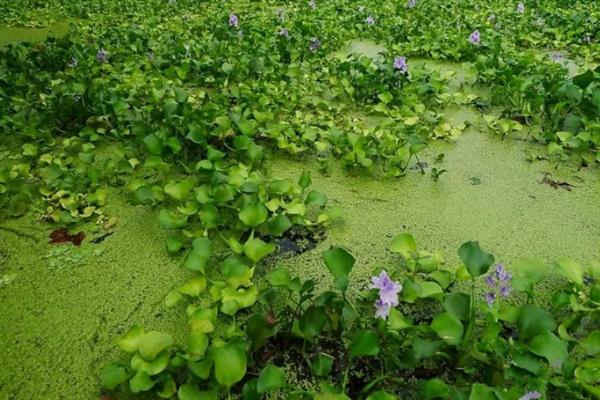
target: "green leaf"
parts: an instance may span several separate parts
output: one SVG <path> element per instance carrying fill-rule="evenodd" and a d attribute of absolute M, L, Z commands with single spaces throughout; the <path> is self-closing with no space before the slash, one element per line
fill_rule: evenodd
<path fill-rule="evenodd" d="M 130 388 L 133 393 L 137 393 L 144 392 L 150 390 L 154 386 L 154 382 L 146 372 L 142 371 L 138 371 L 134 377 L 129 381 Z"/>
<path fill-rule="evenodd" d="M 269 283 L 273 286 L 278 287 L 286 287 L 290 284 L 291 278 L 289 272 L 286 268 L 281 267 L 275 269 L 269 273 L 265 277 Z"/>
<path fill-rule="evenodd" d="M 150 376 L 156 375 L 160 373 L 168 366 L 170 359 L 170 355 L 166 352 L 162 352 L 157 358 L 150 362 L 145 360 L 140 356 L 136 354 L 132 358 L 130 362 L 131 368 L 136 371 L 144 371 Z"/>
<path fill-rule="evenodd" d="M 583 284 L 583 277 L 584 273 L 583 268 L 580 264 L 572 260 L 566 258 L 562 258 L 557 261 L 558 273 L 559 273 L 570 281 L 580 286 L 584 285 Z"/>
<path fill-rule="evenodd" d="M 320 334 L 327 324 L 328 322 L 328 317 L 323 307 L 310 306 L 303 314 L 299 321 L 299 328 L 303 335 L 309 340 Z"/>
<path fill-rule="evenodd" d="M 186 384 L 181 385 L 178 391 L 178 400 L 206 400 L 202 393 L 198 387 L 194 385 L 189 383 L 184 383 Z"/>
<path fill-rule="evenodd" d="M 466 321 L 470 319 L 470 296 L 464 293 L 460 293 L 452 293 L 444 295 L 443 305 L 444 309 L 449 313 L 455 316 L 461 320 Z"/>
<path fill-rule="evenodd" d="M 252 204 L 243 208 L 239 213 L 239 218 L 245 225 L 253 227 L 258 226 L 266 220 L 268 215 L 268 211 L 266 207 L 261 204 Z"/>
<path fill-rule="evenodd" d="M 337 247 L 333 247 L 323 253 L 323 259 L 327 268 L 334 277 L 336 287 L 344 292 L 348 286 L 348 276 L 355 262 L 354 257 L 344 249 Z"/>
<path fill-rule="evenodd" d="M 176 383 L 172 380 L 174 379 L 168 379 L 162 383 L 161 389 L 157 392 L 158 396 L 162 398 L 169 399 L 173 397 L 177 391 L 177 388 Z"/>
<path fill-rule="evenodd" d="M 497 400 L 496 396 L 493 389 L 484 384 L 476 383 L 472 385 L 470 396 L 469 395 L 469 400 Z"/>
<path fill-rule="evenodd" d="M 181 228 L 186 225 L 187 221 L 187 216 L 183 215 L 177 216 L 172 213 L 166 209 L 162 209 L 159 213 L 159 223 L 162 229 L 177 229 Z"/>
<path fill-rule="evenodd" d="M 301 175 L 299 179 L 298 184 L 304 189 L 308 188 L 312 183 L 311 174 L 310 176 L 310 171 L 306 170 L 304 170 Z"/>
<path fill-rule="evenodd" d="M 269 364 L 261 371 L 258 379 L 257 390 L 260 394 L 273 391 L 284 387 L 287 385 L 287 381 L 285 373 L 282 369 L 276 366 Z"/>
<path fill-rule="evenodd" d="M 243 344 L 234 343 L 230 343 L 222 346 L 214 348 L 214 358 L 215 376 L 218 383 L 223 386 L 229 388 L 241 380 L 245 376 L 247 367 L 247 362 L 245 350 Z"/>
<path fill-rule="evenodd" d="M 258 380 L 256 379 L 252 379 L 248 381 L 247 381 L 242 389 L 242 400 L 261 400 L 262 396 L 258 393 L 257 388 L 257 384 Z"/>
<path fill-rule="evenodd" d="M 362 330 L 357 333 L 354 337 L 351 343 L 349 348 L 351 356 L 355 357 L 366 356 L 376 356 L 380 352 L 379 343 L 377 335 L 373 332 L 368 330 Z"/>
<path fill-rule="evenodd" d="M 517 325 L 519 336 L 523 339 L 528 339 L 545 331 L 552 331 L 557 327 L 552 315 L 548 311 L 540 309 L 532 304 L 526 304 L 521 309 L 517 321 Z"/>
<path fill-rule="evenodd" d="M 193 182 L 189 179 L 176 182 L 172 182 L 165 185 L 164 190 L 167 195 L 176 200 L 184 200 L 188 196 L 191 191 L 193 187 Z"/>
<path fill-rule="evenodd" d="M 122 366 L 118 364 L 113 363 L 106 367 L 103 371 L 101 377 L 102 383 L 102 387 L 111 390 L 115 389 L 119 385 L 129 379 L 129 375 L 126 369 Z"/>
<path fill-rule="evenodd" d="M 470 274 L 473 279 L 487 272 L 489 268 L 494 262 L 494 256 L 481 250 L 478 242 L 474 241 L 470 241 L 462 244 L 458 251 L 459 256 L 467 268 Z"/>
<path fill-rule="evenodd" d="M 312 361 L 311 364 L 311 369 L 313 374 L 318 377 L 323 377 L 327 376 L 331 373 L 334 361 L 333 357 L 327 354 L 322 353 L 318 353 Z"/>
<path fill-rule="evenodd" d="M 399 254 L 406 259 L 410 259 L 412 254 L 412 253 L 416 252 L 417 246 L 413 236 L 407 233 L 403 233 L 395 237 L 392 242 L 390 246 L 391 251 Z"/>
<path fill-rule="evenodd" d="M 596 330 L 588 335 L 582 342 L 581 340 L 581 345 L 588 356 L 592 356 L 600 353 L 600 331 Z"/>
<path fill-rule="evenodd" d="M 382 390 L 379 390 L 369 395 L 366 400 L 398 400 L 398 397 L 397 397 Z"/>
<path fill-rule="evenodd" d="M 594 74 L 591 70 L 587 70 L 586 72 L 579 75 L 573 77 L 572 79 L 574 84 L 578 86 L 582 89 L 586 89 L 590 84 L 590 83 L 594 81 Z"/>
<path fill-rule="evenodd" d="M 457 346 L 462 342 L 462 338 L 464 331 L 463 325 L 455 315 L 448 313 L 442 313 L 437 315 L 431 323 L 431 327 L 442 340 L 451 345 Z"/>
<path fill-rule="evenodd" d="M 269 231 L 272 235 L 277 236 L 281 236 L 285 232 L 292 227 L 292 223 L 286 215 L 281 214 L 272 218 L 268 221 L 268 225 Z"/>
<path fill-rule="evenodd" d="M 258 238 L 251 238 L 244 244 L 244 251 L 247 257 L 251 260 L 256 263 L 266 256 L 273 252 L 276 248 L 275 244 L 271 243 L 267 243 Z"/>
<path fill-rule="evenodd" d="M 391 308 L 388 318 L 387 325 L 388 329 L 398 331 L 411 327 L 413 325 L 412 321 L 403 315 L 399 310 L 395 308 Z"/>
<path fill-rule="evenodd" d="M 548 331 L 544 331 L 532 339 L 529 345 L 529 350 L 535 354 L 544 358 L 548 361 L 550 365 L 556 368 L 561 368 L 563 363 L 568 359 L 568 352 L 567 343 L 563 341 L 550 332 Z"/>
<path fill-rule="evenodd" d="M 194 250 L 193 250 L 188 253 L 184 261 L 183 267 L 189 270 L 194 272 L 198 272 L 204 274 L 206 270 L 208 263 L 208 259 L 205 255 L 201 254 Z"/>
<path fill-rule="evenodd" d="M 274 326 L 269 322 L 266 315 L 260 314 L 256 314 L 250 317 L 246 325 L 246 333 L 251 342 L 253 350 L 256 350 L 262 346 L 266 342 L 268 338 L 274 335 L 276 331 Z"/>
<path fill-rule="evenodd" d="M 450 389 L 446 383 L 439 379 L 435 378 L 429 380 L 424 383 L 422 390 L 423 396 L 423 400 L 444 399 L 449 398 L 450 394 Z"/>
<path fill-rule="evenodd" d="M 191 331 L 190 334 L 188 343 L 187 352 L 191 355 L 196 359 L 202 358 L 205 354 L 209 344 L 209 340 L 207 335 L 205 333 L 197 331 Z"/>
<path fill-rule="evenodd" d="M 199 276 L 188 280 L 185 284 L 178 288 L 178 291 L 183 294 L 187 295 L 191 297 L 197 297 L 200 293 L 204 291 L 207 285 L 207 280 L 203 276 Z"/>
<path fill-rule="evenodd" d="M 169 348 L 174 343 L 172 337 L 168 334 L 163 333 L 155 331 L 150 331 L 152 332 L 145 333 L 140 340 L 139 349 L 140 354 L 145 360 L 150 361 L 154 360 L 161 352 Z"/>
<path fill-rule="evenodd" d="M 137 351 L 140 345 L 141 340 L 145 333 L 143 327 L 139 325 L 134 325 L 123 335 L 118 339 L 117 344 L 123 351 L 131 353 Z"/>
<path fill-rule="evenodd" d="M 314 190 L 313 190 L 308 193 L 305 203 L 308 206 L 325 207 L 327 203 L 327 197 L 324 193 Z"/>

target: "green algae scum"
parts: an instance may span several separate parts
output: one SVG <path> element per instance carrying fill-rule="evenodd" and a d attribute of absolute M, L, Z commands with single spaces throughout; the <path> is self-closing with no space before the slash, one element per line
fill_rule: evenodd
<path fill-rule="evenodd" d="M 508 400 L 600 398 L 600 170 L 600 31 L 600 8 L 591 0 L 490 1 L 436 0 L 198 2 L 189 0 L 50 0 L 45 2 L 6 0 L 0 22 L 0 400 L 67 399 L 237 399 L 380 400 L 395 399 Z"/>

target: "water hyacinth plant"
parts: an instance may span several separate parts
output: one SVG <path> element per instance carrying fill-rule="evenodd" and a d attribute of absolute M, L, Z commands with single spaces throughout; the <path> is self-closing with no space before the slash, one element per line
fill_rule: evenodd
<path fill-rule="evenodd" d="M 481 40 L 481 35 L 479 31 L 480 30 L 475 30 L 470 34 L 469 38 L 469 42 L 474 45 L 478 46 L 480 44 Z"/>
<path fill-rule="evenodd" d="M 239 27 L 239 20 L 237 15 L 232 13 L 230 13 L 229 18 L 229 26 L 235 27 L 235 28 Z"/>
<path fill-rule="evenodd" d="M 406 6 L 406 8 L 411 9 L 415 7 L 416 7 L 417 3 L 417 0 L 408 0 Z"/>
<path fill-rule="evenodd" d="M 366 24 L 370 26 L 375 25 L 376 22 L 374 18 L 370 15 L 365 19 Z"/>
<path fill-rule="evenodd" d="M 541 393 L 540 393 L 536 391 L 532 391 L 527 393 L 518 399 L 521 400 L 532 400 L 541 399 L 542 397 Z"/>
<path fill-rule="evenodd" d="M 102 48 L 97 52 L 96 57 L 96 61 L 99 63 L 107 63 L 108 61 L 108 52 L 103 48 Z"/>
<path fill-rule="evenodd" d="M 379 276 L 375 276 L 371 278 L 371 289 L 377 289 L 379 297 L 375 303 L 376 311 L 375 316 L 378 318 L 387 319 L 391 308 L 399 305 L 398 294 L 402 289 L 402 285 L 399 284 L 390 279 L 386 271 L 382 271 Z"/>
<path fill-rule="evenodd" d="M 523 2 L 519 2 L 517 6 L 517 12 L 521 14 L 525 13 L 525 6 Z"/>
<path fill-rule="evenodd" d="M 321 45 L 321 43 L 319 39 L 315 37 L 313 37 L 312 39 L 311 37 L 309 44 L 309 48 L 311 52 L 316 52 L 320 49 Z"/>
<path fill-rule="evenodd" d="M 393 65 L 394 69 L 401 72 L 401 73 L 406 74 L 408 71 L 407 59 L 403 56 L 396 56 L 394 60 Z"/>
<path fill-rule="evenodd" d="M 510 283 L 512 278 L 511 274 L 507 272 L 503 264 L 496 264 L 495 269 L 486 277 L 485 282 L 490 290 L 485 295 L 488 306 L 492 307 L 498 298 L 503 297 L 507 297 L 510 295 L 511 289 Z"/>

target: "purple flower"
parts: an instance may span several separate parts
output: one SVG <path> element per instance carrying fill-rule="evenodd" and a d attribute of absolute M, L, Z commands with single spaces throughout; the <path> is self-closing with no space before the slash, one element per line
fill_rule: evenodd
<path fill-rule="evenodd" d="M 485 298 L 489 306 L 492 307 L 495 301 L 499 296 L 504 297 L 508 297 L 511 292 L 511 288 L 510 283 L 512 276 L 505 268 L 503 264 L 497 264 L 495 268 L 485 279 L 485 283 L 490 289 L 490 291 L 486 293 Z"/>
<path fill-rule="evenodd" d="M 525 5 L 521 2 L 519 2 L 517 6 L 517 12 L 523 14 L 525 11 Z"/>
<path fill-rule="evenodd" d="M 72 57 L 69 61 L 68 63 L 68 67 L 74 68 L 78 66 L 78 59 L 76 57 Z"/>
<path fill-rule="evenodd" d="M 488 22 L 490 22 L 490 23 L 495 21 L 496 17 L 495 14 L 490 14 L 488 17 Z"/>
<path fill-rule="evenodd" d="M 278 9 L 276 12 L 279 22 L 284 22 L 285 20 L 285 11 L 282 9 Z"/>
<path fill-rule="evenodd" d="M 315 0 L 310 0 L 309 3 L 308 2 L 310 8 L 314 10 L 317 7 L 316 2 Z"/>
<path fill-rule="evenodd" d="M 411 9 L 415 7 L 417 3 L 416 0 L 408 0 L 406 7 L 409 9 Z"/>
<path fill-rule="evenodd" d="M 96 61 L 99 63 L 106 63 L 108 60 L 108 54 L 104 48 L 102 48 L 97 52 L 96 57 Z"/>
<path fill-rule="evenodd" d="M 383 303 L 381 300 L 377 300 L 375 303 L 376 310 L 375 315 L 376 318 L 387 319 L 388 316 L 392 305 Z"/>
<path fill-rule="evenodd" d="M 528 400 L 541 399 L 542 394 L 536 391 L 532 391 L 527 393 L 526 394 L 519 398 L 519 400 Z"/>
<path fill-rule="evenodd" d="M 469 38 L 469 42 L 474 45 L 479 45 L 481 40 L 480 34 L 479 30 L 475 30 L 470 34 Z"/>
<path fill-rule="evenodd" d="M 287 38 L 289 37 L 289 33 L 288 29 L 284 28 L 281 28 L 278 33 L 279 35 L 284 37 Z"/>
<path fill-rule="evenodd" d="M 237 15 L 230 13 L 229 18 L 229 25 L 237 28 L 239 25 L 239 21 Z"/>
<path fill-rule="evenodd" d="M 555 62 L 557 63 L 561 63 L 563 60 L 563 55 L 559 53 L 555 53 L 551 55 L 551 59 Z"/>
<path fill-rule="evenodd" d="M 591 35 L 587 34 L 589 35 L 585 35 L 583 39 L 583 42 L 588 44 L 592 42 L 592 40 Z"/>
<path fill-rule="evenodd" d="M 378 289 L 380 298 L 379 299 L 382 303 L 387 305 L 394 306 L 398 305 L 398 294 L 402 289 L 402 285 L 399 284 L 391 280 L 386 271 L 382 271 L 379 276 L 373 276 L 371 279 L 372 284 L 371 285 L 371 289 Z"/>
<path fill-rule="evenodd" d="M 369 15 L 366 19 L 365 22 L 369 25 L 371 26 L 375 24 L 376 23 L 374 18 L 373 17 Z"/>
<path fill-rule="evenodd" d="M 406 74 L 408 70 L 407 61 L 406 57 L 402 56 L 398 56 L 394 59 L 393 67 L 397 70 L 404 74 Z"/>
<path fill-rule="evenodd" d="M 314 52 L 318 51 L 321 46 L 321 44 L 318 38 L 314 37 L 315 38 L 310 39 L 310 42 L 309 47 L 310 51 Z"/>

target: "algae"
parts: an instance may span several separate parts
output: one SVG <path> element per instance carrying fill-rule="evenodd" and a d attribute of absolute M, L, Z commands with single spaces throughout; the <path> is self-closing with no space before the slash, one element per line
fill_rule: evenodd
<path fill-rule="evenodd" d="M 20 27 L 6 26 L 0 26 L 0 47 L 4 46 L 11 43 L 24 42 L 40 42 L 51 36 L 59 37 L 67 34 L 69 30 L 69 23 L 65 22 L 57 22 L 47 27 L 41 28 Z"/>
<path fill-rule="evenodd" d="M 439 250 L 451 266 L 458 264 L 457 248 L 465 241 L 478 239 L 484 249 L 495 254 L 498 261 L 510 265 L 521 257 L 534 257 L 549 263 L 561 257 L 569 257 L 584 263 L 600 258 L 600 213 L 597 206 L 600 202 L 600 183 L 597 170 L 573 171 L 565 167 L 557 170 L 548 162 L 528 163 L 524 151 L 537 152 L 541 146 L 497 138 L 470 128 L 455 143 L 435 142 L 419 159 L 431 166 L 449 171 L 436 182 L 417 170 L 411 170 L 406 177 L 399 179 L 378 179 L 366 176 L 351 176 L 340 167 L 333 166 L 328 176 L 321 175 L 312 161 L 278 157 L 270 161 L 268 166 L 271 175 L 292 178 L 308 167 L 312 172 L 314 187 L 326 193 L 330 202 L 346 209 L 343 222 L 330 228 L 327 239 L 315 250 L 281 262 L 299 275 L 329 282 L 329 277 L 320 260 L 320 253 L 333 244 L 350 249 L 357 260 L 352 282 L 366 282 L 375 268 L 385 267 L 396 259 L 386 250 L 393 237 L 402 232 L 412 232 L 420 248 L 432 251 Z M 572 182 L 575 186 L 571 192 L 555 189 L 542 182 L 546 172 L 558 179 Z M 435 160 L 440 153 L 445 154 L 443 162 L 436 164 Z M 477 178 L 481 184 L 473 185 L 473 178 Z"/>
<path fill-rule="evenodd" d="M 0 253 L 7 254 L 2 273 L 14 278 L 0 288 L 0 348 L 0 399 L 87 399 L 100 397 L 99 373 L 109 361 L 122 359 L 123 355 L 116 347 L 115 340 L 133 324 L 141 324 L 150 329 L 163 330 L 179 338 L 184 334 L 185 313 L 164 308 L 164 296 L 178 283 L 182 282 L 187 274 L 179 266 L 179 260 L 169 257 L 164 249 L 166 233 L 159 228 L 155 212 L 149 208 L 128 206 L 113 192 L 104 211 L 110 215 L 118 215 L 119 221 L 115 233 L 99 244 L 92 244 L 88 239 L 77 251 L 72 245 L 60 246 L 47 244 L 51 226 L 39 223 L 30 215 L 20 219 L 5 221 L 1 224 L 15 230 L 0 230 Z M 88 254 L 76 265 L 50 266 L 45 256 L 50 252 L 61 248 L 68 248 L 75 252 Z"/>

